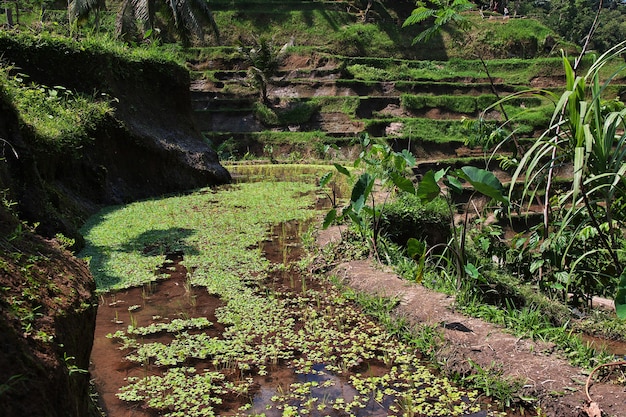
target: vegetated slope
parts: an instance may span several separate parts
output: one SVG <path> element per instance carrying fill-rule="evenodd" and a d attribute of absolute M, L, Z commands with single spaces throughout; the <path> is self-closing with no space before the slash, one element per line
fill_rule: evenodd
<path fill-rule="evenodd" d="M 88 365 L 95 325 L 96 306 L 94 281 L 86 265 L 61 248 L 57 242 L 80 248 L 82 240 L 78 230 L 84 220 L 102 206 L 228 182 L 231 178 L 195 128 L 190 116 L 189 81 L 187 72 L 179 66 L 164 62 L 135 61 L 64 40 L 0 32 L 3 65 L 10 65 L 12 69 L 3 68 L 0 84 L 0 271 L 0 415 L 5 416 L 87 416 L 94 412 L 89 395 Z M 14 101 L 32 99 L 32 107 L 60 100 L 57 93 L 69 96 L 92 95 L 109 99 L 114 110 L 96 119 L 94 126 L 85 126 L 76 137 L 66 132 L 50 134 L 41 131 L 22 111 L 28 111 L 28 101 Z M 52 120 L 63 115 L 44 112 L 44 118 Z M 57 241 L 47 239 L 59 234 Z"/>
<path fill-rule="evenodd" d="M 85 219 L 100 207 L 230 181 L 230 175 L 220 165 L 214 152 L 203 140 L 190 118 L 189 80 L 187 72 L 174 63 L 133 60 L 65 40 L 12 33 L 0 33 L 0 43 L 5 63 L 14 67 L 8 73 L 10 78 L 16 74 L 54 98 L 59 90 L 91 96 L 110 103 L 112 110 L 97 121 L 97 125 L 87 127 L 87 136 L 66 144 L 63 132 L 57 139 L 43 138 L 36 126 L 28 125 L 19 112 L 8 89 L 3 96 L 3 111 L 0 117 L 0 135 L 16 152 L 6 152 L 7 168 L 0 180 L 3 189 L 8 189 L 9 199 L 15 201 L 23 220 L 40 223 L 39 232 L 51 237 L 60 232 L 80 240 L 77 230 Z"/>
<path fill-rule="evenodd" d="M 2 416 L 81 417 L 98 415 L 91 403 L 88 368 L 93 339 L 89 337 L 95 330 L 97 302 L 94 292 L 95 284 L 86 264 L 78 260 L 54 241 L 44 239 L 35 233 L 4 206 L 0 206 L 0 406 Z"/>
<path fill-rule="evenodd" d="M 504 17 L 493 13 L 482 18 L 477 11 L 465 15 L 475 25 L 468 34 L 448 31 L 424 44 L 410 45 L 419 28 L 401 28 L 401 24 L 412 8 L 410 4 L 375 2 L 378 9 L 363 17 L 363 10 L 320 2 L 272 2 L 271 10 L 253 2 L 243 12 L 236 3 L 217 2 L 213 4 L 216 18 L 225 29 L 221 46 L 198 48 L 189 63 L 192 73 L 192 97 L 197 125 L 213 143 L 223 159 L 263 156 L 275 160 L 295 160 L 325 158 L 325 145 L 338 145 L 343 152 L 330 154 L 335 158 L 350 158 L 354 138 L 362 133 L 392 142 L 396 148 L 410 148 L 424 165 L 443 160 L 450 162 L 464 157 L 466 164 L 483 155 L 482 149 L 470 149 L 465 144 L 473 133 L 464 122 L 482 116 L 495 126 L 512 116 L 519 141 L 532 140 L 547 126 L 552 112 L 551 102 L 527 95 L 509 101 L 503 110 L 494 104 L 498 98 L 531 88 L 559 91 L 564 83 L 561 52 L 576 56 L 576 47 L 560 42 L 550 30 L 533 19 Z M 268 39 L 281 66 L 268 81 L 269 103 L 262 104 L 249 75 L 250 64 L 238 50 L 259 47 L 258 39 Z M 488 75 L 478 57 L 485 59 Z"/>

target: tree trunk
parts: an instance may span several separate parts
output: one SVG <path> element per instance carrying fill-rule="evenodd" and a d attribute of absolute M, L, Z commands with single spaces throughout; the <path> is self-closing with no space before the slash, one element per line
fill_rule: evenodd
<path fill-rule="evenodd" d="M 7 21 L 8 28 L 9 27 L 13 27 L 13 22 L 12 9 L 8 7 L 8 4 L 5 10 Z"/>

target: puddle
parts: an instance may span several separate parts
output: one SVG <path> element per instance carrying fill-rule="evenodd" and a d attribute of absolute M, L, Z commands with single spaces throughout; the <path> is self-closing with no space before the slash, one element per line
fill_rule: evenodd
<path fill-rule="evenodd" d="M 262 252 L 276 266 L 260 291 L 266 291 L 274 298 L 288 301 L 284 313 L 294 319 L 293 326 L 285 329 L 286 334 L 305 334 L 292 349 L 293 355 L 276 361 L 261 373 L 259 369 L 249 373 L 250 390 L 238 393 L 234 391 L 219 396 L 219 402 L 210 401 L 199 406 L 212 406 L 217 416 L 262 415 L 276 417 L 287 415 L 379 417 L 401 413 L 398 407 L 413 405 L 411 397 L 402 397 L 406 391 L 423 392 L 425 401 L 437 402 L 439 394 L 432 396 L 426 389 L 430 384 L 429 379 L 412 379 L 410 375 L 424 371 L 418 361 L 406 358 L 391 368 L 385 365 L 390 358 L 383 352 L 398 352 L 398 345 L 385 343 L 389 339 L 382 335 L 379 327 L 365 318 L 358 308 L 353 308 L 328 285 L 299 268 L 298 261 L 303 255 L 300 237 L 310 223 L 293 221 L 273 227 L 270 239 L 260 244 Z M 142 402 L 121 401 L 116 395 L 120 387 L 126 386 L 128 377 L 164 376 L 169 365 L 154 365 L 151 357 L 133 363 L 126 356 L 142 349 L 134 345 L 130 349 L 120 350 L 119 340 L 105 337 L 118 331 L 130 334 L 129 325 L 140 328 L 154 324 L 167 324 L 176 319 L 205 318 L 213 324 L 199 329 L 184 329 L 190 334 L 205 333 L 211 338 L 223 338 L 225 328 L 216 321 L 215 310 L 225 304 L 218 298 L 211 295 L 203 288 L 189 286 L 181 252 L 169 255 L 157 274 L 169 277 L 149 285 L 103 295 L 100 302 L 90 371 L 99 395 L 100 404 L 108 417 L 151 417 L 160 415 L 158 411 L 145 408 Z M 236 382 L 244 379 L 244 373 L 229 368 L 217 369 L 211 357 L 188 356 L 180 365 L 224 373 L 226 381 Z M 157 332 L 142 335 L 131 334 L 140 345 L 146 342 L 171 343 L 176 337 L 174 332 Z M 372 341 L 378 337 L 375 350 L 359 349 L 363 340 Z M 470 400 L 463 397 L 455 400 L 460 407 L 468 405 Z M 464 415 L 487 416 L 486 411 Z M 322 355 L 320 345 L 326 349 Z"/>
<path fill-rule="evenodd" d="M 281 378 L 281 383 L 275 387 L 268 385 L 262 386 L 253 399 L 251 412 L 259 414 L 263 413 L 267 417 L 279 417 L 283 416 L 283 410 L 274 408 L 267 410 L 266 405 L 272 403 L 272 398 L 280 395 L 292 384 L 302 384 L 313 383 L 308 395 L 312 398 L 317 398 L 316 405 L 309 410 L 307 415 L 314 417 L 333 416 L 346 416 L 345 411 L 334 410 L 332 406 L 337 400 L 351 402 L 359 395 L 357 390 L 341 378 L 328 371 L 323 363 L 312 366 L 315 373 L 307 374 L 287 375 L 286 378 Z M 357 417 L 376 416 L 388 416 L 388 407 L 393 403 L 390 399 L 380 404 L 372 396 L 367 402 L 364 407 L 354 411 L 352 415 Z M 292 406 L 301 406 L 301 402 L 291 401 Z M 286 387 L 284 382 L 289 382 Z"/>
<path fill-rule="evenodd" d="M 587 343 L 592 347 L 598 350 L 603 350 L 608 353 L 620 358 L 626 357 L 626 342 L 622 341 L 614 340 L 610 340 L 598 337 L 582 334 L 580 336 L 583 341 Z"/>
<path fill-rule="evenodd" d="M 217 321 L 214 310 L 224 304 L 220 299 L 209 294 L 204 288 L 189 286 L 187 282 L 187 270 L 181 263 L 184 256 L 180 253 L 174 253 L 167 256 L 164 263 L 157 273 L 170 275 L 168 279 L 141 286 L 102 295 L 99 302 L 94 343 L 92 351 L 90 372 L 99 395 L 99 404 L 109 417 L 150 417 L 154 415 L 134 405 L 130 405 L 116 397 L 119 387 L 126 385 L 125 378 L 160 373 L 155 367 L 144 367 L 123 359 L 127 353 L 117 348 L 117 343 L 105 336 L 120 330 L 126 331 L 129 325 L 140 326 L 147 326 L 152 323 L 168 323 L 175 319 L 205 317 L 214 324 L 207 331 L 217 336 L 223 332 L 223 327 Z M 157 334 L 143 337 L 149 341 L 168 343 L 174 338 L 171 334 Z"/>

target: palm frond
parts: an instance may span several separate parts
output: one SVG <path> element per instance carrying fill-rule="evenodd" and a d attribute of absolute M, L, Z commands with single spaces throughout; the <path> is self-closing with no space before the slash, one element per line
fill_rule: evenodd
<path fill-rule="evenodd" d="M 68 5 L 68 15 L 70 16 L 70 20 L 87 16 L 90 12 L 95 11 L 99 11 L 105 8 L 105 0 L 72 0 Z"/>
<path fill-rule="evenodd" d="M 467 0 L 454 0 L 450 7 L 451 8 L 455 10 L 459 13 L 460 13 L 471 10 L 474 8 L 474 4 L 470 2 Z"/>
<path fill-rule="evenodd" d="M 199 39 L 203 39 L 203 33 L 202 26 L 192 8 L 192 3 L 188 1 L 184 0 L 177 0 L 177 5 L 179 20 L 180 24 L 184 27 L 179 27 L 179 31 L 187 29 L 189 33 Z"/>
<path fill-rule="evenodd" d="M 434 35 L 438 33 L 440 28 L 438 27 L 432 26 L 417 35 L 413 41 L 413 45 L 414 44 L 421 42 L 425 42 L 431 39 Z"/>
<path fill-rule="evenodd" d="M 455 17 L 456 13 L 457 12 L 452 9 L 445 9 L 436 14 L 438 15 L 437 16 L 435 20 L 435 26 L 439 26 L 440 27 L 444 26 L 448 23 Z"/>
<path fill-rule="evenodd" d="M 149 0 L 131 0 L 132 7 L 134 18 L 144 23 L 144 30 L 150 29 L 153 27 L 154 9 L 155 8 L 153 2 Z"/>
<path fill-rule="evenodd" d="M 187 0 L 191 2 L 193 8 L 201 12 L 202 16 L 207 19 L 211 27 L 218 44 L 220 43 L 220 32 L 211 10 L 209 7 L 207 0 Z"/>
<path fill-rule="evenodd" d="M 131 0 L 124 0 L 121 4 L 120 9 L 116 15 L 115 30 L 116 37 L 121 38 L 126 34 L 130 32 L 134 25 L 133 11 L 132 7 Z"/>
<path fill-rule="evenodd" d="M 411 25 L 418 24 L 426 20 L 435 15 L 435 10 L 424 7 L 421 7 L 414 10 L 411 15 L 407 18 L 403 24 L 403 28 Z"/>

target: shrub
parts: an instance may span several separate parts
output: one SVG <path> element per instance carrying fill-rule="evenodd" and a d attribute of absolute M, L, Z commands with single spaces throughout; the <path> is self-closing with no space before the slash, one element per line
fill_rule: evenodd
<path fill-rule="evenodd" d="M 430 246 L 448 242 L 451 236 L 450 225 L 451 221 L 449 211 L 443 199 L 438 199 L 426 204 L 422 204 L 417 196 L 409 194 L 404 194 L 396 200 L 386 206 L 381 218 L 381 231 L 388 239 L 397 244 L 405 246 L 409 238 L 415 238 L 419 240 L 425 240 Z"/>

